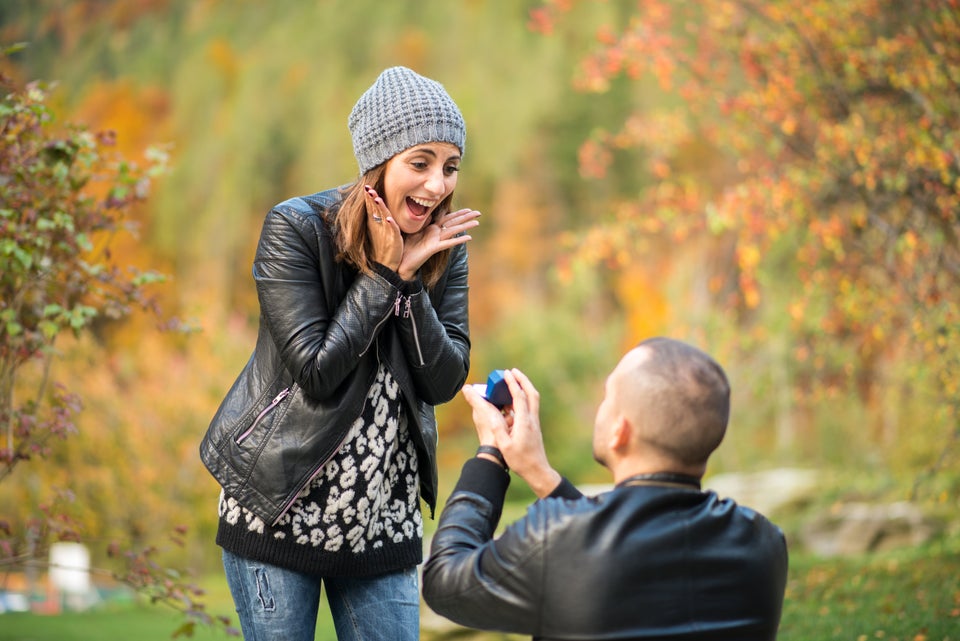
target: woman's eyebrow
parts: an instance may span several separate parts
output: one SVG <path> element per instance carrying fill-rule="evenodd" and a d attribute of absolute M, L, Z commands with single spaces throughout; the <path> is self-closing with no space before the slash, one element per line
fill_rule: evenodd
<path fill-rule="evenodd" d="M 432 148 L 425 146 L 420 147 L 414 147 L 409 150 L 409 153 L 413 154 L 416 153 L 425 153 L 437 159 L 438 155 Z M 454 153 L 446 159 L 446 161 L 461 160 L 461 154 Z"/>
<path fill-rule="evenodd" d="M 424 146 L 422 147 L 414 147 L 409 150 L 409 154 L 423 153 L 428 154 L 434 157 L 437 157 L 437 154 L 429 147 Z"/>

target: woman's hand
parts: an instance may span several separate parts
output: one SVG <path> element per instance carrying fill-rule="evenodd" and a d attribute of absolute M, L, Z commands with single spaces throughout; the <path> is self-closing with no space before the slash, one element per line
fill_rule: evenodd
<path fill-rule="evenodd" d="M 384 201 L 370 185 L 364 185 L 366 206 L 369 217 L 367 226 L 372 248 L 371 259 L 395 271 L 405 280 L 413 280 L 424 263 L 436 253 L 467 242 L 473 238 L 464 232 L 479 225 L 480 212 L 468 208 L 448 213 L 436 221 L 432 222 L 416 233 L 404 236 Z"/>
<path fill-rule="evenodd" d="M 413 280 L 421 267 L 431 256 L 439 252 L 470 241 L 473 238 L 464 232 L 479 225 L 480 212 L 469 209 L 461 209 L 454 212 L 449 212 L 442 217 L 423 228 L 420 232 L 406 236 L 402 244 L 402 256 L 397 271 L 403 280 Z"/>
<path fill-rule="evenodd" d="M 371 259 L 395 271 L 399 269 L 404 248 L 404 243 L 401 231 L 383 200 L 371 186 L 364 185 L 366 208 L 370 218 L 367 222 L 368 233 L 371 241 L 372 249 Z"/>

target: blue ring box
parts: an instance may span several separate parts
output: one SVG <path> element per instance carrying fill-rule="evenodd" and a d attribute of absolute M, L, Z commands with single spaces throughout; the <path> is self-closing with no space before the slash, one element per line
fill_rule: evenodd
<path fill-rule="evenodd" d="M 512 404 L 512 396 L 503 375 L 505 370 L 499 369 L 491 372 L 488 378 L 485 394 L 486 400 L 501 409 L 505 406 Z"/>

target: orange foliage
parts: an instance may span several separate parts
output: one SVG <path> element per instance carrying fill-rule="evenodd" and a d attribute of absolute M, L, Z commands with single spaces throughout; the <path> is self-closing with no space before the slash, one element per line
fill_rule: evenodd
<path fill-rule="evenodd" d="M 225 85 L 228 93 L 235 85 L 241 71 L 241 62 L 237 52 L 225 38 L 213 38 L 206 47 L 206 57 L 219 74 Z"/>
<path fill-rule="evenodd" d="M 102 81 L 91 86 L 85 93 L 71 117 L 86 124 L 91 130 L 108 130 L 123 131 L 123 136 L 116 139 L 117 152 L 125 157 L 140 158 L 147 147 L 172 138 L 171 109 L 171 99 L 167 90 L 159 87 L 138 87 L 129 78 L 111 82 Z"/>
<path fill-rule="evenodd" d="M 172 138 L 170 97 L 166 90 L 156 87 L 138 88 L 130 79 L 112 82 L 98 82 L 87 91 L 77 107 L 75 118 L 97 131 L 123 131 L 123 136 L 113 136 L 118 155 L 136 162 L 141 162 L 150 146 Z M 149 244 L 143 242 L 140 232 L 149 228 L 152 222 L 147 217 L 152 210 L 144 205 L 131 210 L 130 221 L 135 233 L 109 238 L 110 250 L 113 256 L 123 264 L 169 272 L 171 266 L 152 251 Z M 136 345 L 143 334 L 153 329 L 154 319 L 145 314 L 134 314 L 128 321 L 111 329 L 109 339 L 122 346 Z M 172 310 L 176 308 L 172 286 L 155 293 L 163 300 L 163 308 Z"/>
<path fill-rule="evenodd" d="M 581 62 L 576 86 L 585 91 L 606 91 L 613 78 L 656 79 L 661 89 L 683 99 L 683 108 L 631 114 L 618 132 L 598 132 L 582 145 L 580 160 L 584 177 L 602 177 L 612 161 L 610 150 L 633 146 L 644 150 L 653 182 L 635 201 L 613 207 L 622 214 L 615 224 L 596 226 L 577 242 L 580 257 L 597 263 L 628 248 L 647 247 L 655 236 L 679 242 L 707 233 L 735 239 L 734 270 L 711 276 L 711 291 L 732 291 L 716 279 L 732 277 L 734 311 L 760 310 L 770 295 L 767 286 L 782 290 L 784 278 L 800 278 L 786 307 L 794 321 L 794 339 L 816 353 L 841 344 L 853 349 L 857 361 L 836 364 L 838 376 L 853 379 L 862 396 L 873 403 L 881 373 L 893 357 L 937 370 L 942 387 L 955 384 L 960 348 L 960 151 L 960 4 L 954 0 L 922 0 L 906 5 L 878 0 L 775 0 L 706 0 L 700 3 L 651 0 L 639 4 L 627 24 L 599 30 L 595 51 Z M 719 171 L 709 175 L 682 159 L 682 149 L 694 141 L 720 156 Z M 540 31 L 559 28 L 570 3 L 547 0 L 537 11 Z M 829 369 L 829 360 L 813 358 L 809 362 Z M 914 335 L 913 346 L 903 339 L 904 331 Z"/>
<path fill-rule="evenodd" d="M 490 229 L 490 236 L 485 240 L 482 251 L 470 250 L 470 278 L 472 283 L 481 283 L 489 295 L 471 297 L 471 323 L 478 328 L 493 327 L 495 321 L 507 307 L 529 298 L 535 298 L 544 294 L 538 288 L 544 285 L 543 279 L 518 279 L 517 274 L 535 274 L 544 271 L 552 262 L 557 250 L 558 227 L 556 214 L 551 215 L 550 208 L 537 197 L 536 189 L 528 180 L 503 181 L 497 188 L 491 205 L 494 211 L 509 212 L 509 215 L 494 219 L 487 217 L 482 218 L 483 227 Z"/>
<path fill-rule="evenodd" d="M 663 334 L 669 319 L 669 304 L 662 287 L 665 272 L 668 268 L 667 261 L 660 259 L 652 266 L 648 260 L 641 264 L 632 264 L 626 266 L 617 273 L 615 288 L 616 294 L 626 313 L 626 335 L 624 341 L 625 345 L 631 346 L 643 339 Z"/>

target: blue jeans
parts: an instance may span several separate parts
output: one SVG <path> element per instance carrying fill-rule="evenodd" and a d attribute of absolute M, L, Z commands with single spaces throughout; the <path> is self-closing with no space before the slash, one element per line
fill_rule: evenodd
<path fill-rule="evenodd" d="M 323 578 L 306 575 L 260 562 L 245 559 L 223 550 L 223 560 L 226 576 L 236 607 L 245 641 L 314 641 L 322 582 L 324 587 L 339 641 L 416 641 L 419 637 L 420 604 L 417 568 L 413 568 L 383 575 L 357 578 Z"/>

